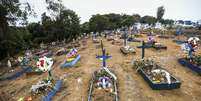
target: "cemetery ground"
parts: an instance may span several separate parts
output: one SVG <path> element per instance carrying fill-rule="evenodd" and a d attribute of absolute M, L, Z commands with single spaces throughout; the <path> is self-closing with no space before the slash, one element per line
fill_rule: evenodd
<path fill-rule="evenodd" d="M 107 53 L 113 57 L 107 60 L 107 64 L 114 72 L 118 78 L 118 85 L 119 101 L 201 101 L 201 79 L 199 75 L 184 67 L 178 63 L 177 59 L 184 57 L 184 54 L 181 50 L 180 46 L 173 42 L 172 39 L 160 39 L 156 38 L 157 41 L 168 47 L 167 50 L 145 49 L 145 58 L 151 58 L 155 61 L 162 67 L 166 69 L 177 78 L 182 82 L 181 88 L 173 90 L 152 90 L 149 86 L 137 72 L 133 69 L 132 62 L 135 59 L 141 59 L 141 49 L 136 47 L 136 54 L 128 55 L 123 55 L 120 50 L 120 46 L 116 45 L 112 45 L 110 41 L 103 39 L 103 43 Z M 92 43 L 91 37 L 89 38 L 85 49 L 82 49 L 82 46 L 78 49 L 81 56 L 81 60 L 74 67 L 70 68 L 65 68 L 61 69 L 60 66 L 65 59 L 65 55 L 58 56 L 54 56 L 55 61 L 52 72 L 55 79 L 64 78 L 64 83 L 60 91 L 53 97 L 53 101 L 86 101 L 88 96 L 89 82 L 91 78 L 92 74 L 95 70 L 99 69 L 102 64 L 100 60 L 96 59 L 96 55 L 101 54 L 101 48 L 96 49 L 96 44 Z M 36 83 L 40 80 L 47 77 L 47 72 L 41 75 L 29 76 L 24 75 L 19 77 L 15 80 L 9 81 L 0 81 L 0 93 L 4 92 L 4 97 L 8 97 L 10 99 L 7 101 L 15 101 L 21 97 L 27 96 L 29 94 L 31 86 Z M 134 47 L 142 45 L 141 43 L 129 42 L 128 44 Z M 37 97 L 32 100 L 34 101 L 38 101 L 43 97 Z M 147 41 L 147 36 L 143 35 L 143 39 Z M 197 54 L 201 54 L 201 51 L 198 50 Z M 107 99 L 104 100 L 107 101 Z"/>

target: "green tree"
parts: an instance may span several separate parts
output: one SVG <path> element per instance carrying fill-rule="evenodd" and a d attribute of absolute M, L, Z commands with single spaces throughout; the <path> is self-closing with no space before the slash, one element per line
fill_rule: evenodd
<path fill-rule="evenodd" d="M 47 9 L 50 11 L 52 11 L 51 15 L 54 15 L 50 17 L 45 14 L 47 13 L 43 13 L 42 16 L 42 25 L 44 32 L 46 35 L 48 40 L 51 41 L 67 39 L 71 40 L 79 36 L 80 32 L 80 27 L 79 23 L 80 23 L 78 15 L 73 11 L 65 8 L 61 1 L 62 0 L 46 0 L 47 5 L 48 3 Z"/>
<path fill-rule="evenodd" d="M 73 39 L 78 38 L 76 37 L 80 35 L 80 21 L 78 16 L 74 11 L 67 9 L 66 10 L 62 10 L 58 16 L 56 18 L 56 24 L 55 22 L 56 26 L 54 26 L 58 29 L 57 32 L 58 30 L 57 34 L 61 34 L 57 37 L 60 39 L 65 39 L 63 38 L 69 39 Z"/>
<path fill-rule="evenodd" d="M 81 24 L 80 28 L 81 26 L 81 32 L 84 33 L 89 33 L 90 32 L 89 27 L 89 22 L 84 22 L 86 23 Z"/>
<path fill-rule="evenodd" d="M 145 16 L 141 18 L 140 21 L 141 23 L 145 23 L 151 25 L 155 24 L 157 21 L 157 19 L 155 17 L 151 16 Z"/>
<path fill-rule="evenodd" d="M 133 15 L 134 22 L 140 22 L 141 16 L 138 14 L 133 14 L 132 17 Z"/>
<path fill-rule="evenodd" d="M 114 29 L 121 27 L 121 21 L 122 17 L 121 19 L 122 16 L 120 14 L 110 13 L 111 14 L 107 14 L 103 15 L 106 16 L 109 20 L 108 30 L 109 29 L 111 30 Z"/>
<path fill-rule="evenodd" d="M 159 6 L 161 7 L 158 7 L 157 12 L 157 21 L 160 21 L 162 18 L 165 12 L 165 10 L 163 6 Z"/>
<path fill-rule="evenodd" d="M 15 33 L 16 33 L 15 30 L 17 31 L 14 26 L 15 26 L 17 22 L 22 25 L 28 24 L 27 23 L 27 15 L 31 15 L 34 14 L 33 10 L 30 6 L 29 3 L 22 3 L 18 1 L 20 0 L 0 0 L 0 46 L 1 56 L 5 56 L 6 53 L 9 57 L 11 52 L 12 54 L 14 50 L 15 51 L 16 46 L 15 48 L 17 42 L 14 41 L 17 41 L 12 38 L 16 36 Z M 22 42 L 24 42 L 20 39 L 23 39 L 18 37 L 21 43 Z M 14 30 L 13 28 L 12 31 L 10 26 L 13 26 Z M 22 8 L 19 6 L 24 5 L 24 7 Z"/>
<path fill-rule="evenodd" d="M 134 24 L 136 22 L 133 16 L 128 15 L 124 14 L 122 17 L 121 25 L 124 26 L 130 26 Z"/>
<path fill-rule="evenodd" d="M 165 25 L 173 25 L 174 21 L 175 20 L 167 19 L 162 19 L 160 22 Z"/>
<path fill-rule="evenodd" d="M 46 34 L 42 25 L 39 24 L 41 23 L 30 23 L 27 27 L 27 28 L 32 35 L 32 38 L 31 39 L 35 44 L 36 45 L 42 42 L 43 42 L 43 41 L 48 39 Z"/>
<path fill-rule="evenodd" d="M 90 19 L 89 21 L 89 25 L 90 31 L 96 32 L 100 32 L 104 30 L 108 29 L 109 21 L 108 17 L 98 14 L 97 15 L 93 15 Z"/>

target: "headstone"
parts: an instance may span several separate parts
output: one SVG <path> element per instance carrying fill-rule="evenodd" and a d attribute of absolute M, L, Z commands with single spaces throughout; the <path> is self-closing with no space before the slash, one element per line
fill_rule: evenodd
<path fill-rule="evenodd" d="M 7 65 L 10 69 L 12 67 L 11 62 L 9 59 L 7 62 Z"/>
<path fill-rule="evenodd" d="M 124 46 L 128 45 L 127 44 L 127 37 L 128 37 L 127 33 L 124 33 L 122 37 L 124 40 Z"/>
<path fill-rule="evenodd" d="M 145 44 L 143 40 L 142 42 L 142 57 L 141 55 L 142 60 L 144 60 L 145 52 Z"/>

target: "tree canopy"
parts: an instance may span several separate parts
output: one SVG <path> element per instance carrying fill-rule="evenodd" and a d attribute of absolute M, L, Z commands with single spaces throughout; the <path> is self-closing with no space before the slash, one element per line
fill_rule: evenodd
<path fill-rule="evenodd" d="M 157 21 L 163 20 L 162 19 L 162 18 L 165 12 L 165 10 L 163 6 L 159 6 L 161 7 L 158 7 L 157 12 Z"/>
<path fill-rule="evenodd" d="M 132 15 L 122 14 L 123 15 L 119 14 L 111 13 L 110 14 L 106 14 L 102 15 L 98 14 L 92 16 L 89 21 L 89 30 L 91 31 L 100 32 L 104 30 L 112 30 L 125 26 L 130 26 L 137 22 L 140 22 L 140 17 L 141 19 L 140 15 L 136 14 Z"/>
<path fill-rule="evenodd" d="M 36 35 L 34 38 L 35 42 L 39 42 L 37 43 L 44 42 L 48 42 L 60 40 L 67 39 L 67 40 L 71 40 L 77 37 L 80 33 L 80 23 L 78 15 L 73 11 L 69 9 L 67 9 L 63 6 L 61 1 L 60 0 L 56 1 L 52 0 L 46 0 L 47 5 L 48 3 L 47 9 L 53 14 L 50 14 L 55 16 L 48 16 L 46 12 L 43 13 L 41 19 L 41 23 L 43 24 L 37 23 L 39 24 L 35 24 L 34 23 L 35 27 L 33 27 L 33 24 L 30 24 L 28 27 L 30 32 L 33 32 L 34 35 Z M 37 31 L 34 32 L 32 31 L 36 28 L 37 28 Z M 30 29 L 32 28 L 34 28 L 34 29 Z"/>
<path fill-rule="evenodd" d="M 27 15 L 31 15 L 34 13 L 30 6 L 28 2 L 26 3 L 20 3 L 19 0 L 0 0 L 0 49 L 1 53 L 0 55 L 4 57 L 7 53 L 8 57 L 12 51 L 13 54 L 12 50 L 14 50 L 17 48 L 19 49 L 24 48 L 25 43 L 26 35 L 23 34 L 25 33 L 20 34 L 21 32 L 25 32 L 26 33 L 28 31 L 22 30 L 19 28 L 14 27 L 16 25 L 17 22 L 19 25 L 26 25 L 27 23 Z M 20 6 L 24 5 L 23 6 L 23 7 Z M 12 27 L 9 26 L 14 26 Z M 18 38 L 20 39 L 17 39 Z"/>
<path fill-rule="evenodd" d="M 146 16 L 142 17 L 140 21 L 141 23 L 145 23 L 151 25 L 155 24 L 157 21 L 155 17 L 151 16 Z"/>
<path fill-rule="evenodd" d="M 108 17 L 97 14 L 98 15 L 94 15 L 90 18 L 89 22 L 89 26 L 90 30 L 96 32 L 100 32 L 104 30 L 108 29 L 109 23 L 109 18 Z"/>

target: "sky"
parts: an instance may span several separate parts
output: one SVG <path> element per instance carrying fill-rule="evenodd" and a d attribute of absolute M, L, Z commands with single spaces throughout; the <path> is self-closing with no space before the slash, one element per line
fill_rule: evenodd
<path fill-rule="evenodd" d="M 76 12 L 80 18 L 81 23 L 83 23 L 89 20 L 92 15 L 99 14 L 117 13 L 120 14 L 139 14 L 142 16 L 148 15 L 157 17 L 156 16 L 157 8 L 160 6 L 164 6 L 165 10 L 165 13 L 163 18 L 167 19 L 180 20 L 189 20 L 196 21 L 201 19 L 201 8 L 200 3 L 201 5 L 201 0 L 63 0 L 63 3 L 65 7 L 72 10 Z M 37 14 L 38 16 L 35 18 L 31 17 L 30 16 L 28 21 L 31 22 L 36 22 L 41 20 L 41 14 L 46 11 L 46 7 L 45 0 L 19 0 L 22 2 L 29 2 L 31 6 Z"/>

